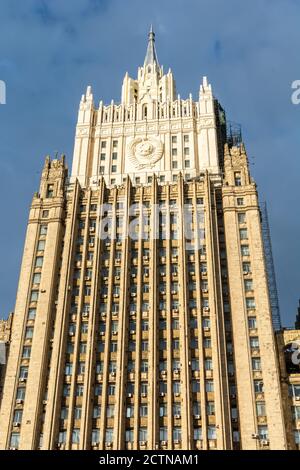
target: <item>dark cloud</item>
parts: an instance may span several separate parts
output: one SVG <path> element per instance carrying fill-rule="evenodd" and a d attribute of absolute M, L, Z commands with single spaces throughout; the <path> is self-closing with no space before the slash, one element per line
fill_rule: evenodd
<path fill-rule="evenodd" d="M 127 70 L 132 75 L 136 74 L 137 66 L 143 62 L 149 25 L 153 22 L 157 35 L 157 46 L 160 63 L 172 68 L 176 79 L 178 92 L 185 98 L 191 91 L 197 100 L 201 76 L 207 75 L 229 118 L 242 124 L 247 148 L 254 164 L 252 170 L 261 194 L 269 203 L 271 229 L 283 319 L 288 324 L 292 323 L 300 290 L 299 257 L 299 241 L 300 226 L 298 205 L 299 197 L 299 124 L 300 106 L 291 105 L 291 82 L 300 78 L 298 46 L 300 38 L 299 22 L 300 4 L 295 0 L 253 0 L 247 3 L 236 0 L 152 0 L 74 0 L 70 1 L 16 0 L 1 0 L 0 56 L 0 78 L 7 83 L 7 106 L 0 106 L 0 140 L 1 208 L 2 222 L 0 236 L 1 257 L 0 314 L 6 315 L 13 307 L 28 212 L 33 191 L 37 189 L 44 155 L 57 151 L 66 153 L 71 163 L 75 124 L 80 96 L 90 83 L 93 87 L 96 101 L 120 100 L 122 78 Z"/>

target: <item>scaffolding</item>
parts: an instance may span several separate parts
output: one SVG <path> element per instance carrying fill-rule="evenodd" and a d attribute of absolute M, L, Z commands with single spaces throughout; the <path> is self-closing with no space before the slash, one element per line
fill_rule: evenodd
<path fill-rule="evenodd" d="M 236 146 L 238 147 L 241 145 L 242 141 L 242 136 L 241 125 L 237 123 L 231 121 L 227 121 L 226 134 L 227 132 L 227 142 L 230 147 Z"/>
<path fill-rule="evenodd" d="M 281 324 L 280 311 L 276 278 L 272 248 L 270 229 L 269 222 L 267 206 L 266 202 L 261 203 L 262 229 L 262 233 L 263 239 L 265 260 L 267 273 L 268 283 L 269 296 L 272 315 L 272 319 L 273 327 L 275 331 L 279 331 L 281 328 Z"/>

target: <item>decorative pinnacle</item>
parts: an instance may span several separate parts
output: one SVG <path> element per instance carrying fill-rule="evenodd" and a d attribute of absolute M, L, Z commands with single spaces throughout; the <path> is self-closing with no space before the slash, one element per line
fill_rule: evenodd
<path fill-rule="evenodd" d="M 151 23 L 150 30 L 148 36 L 148 43 L 146 55 L 144 65 L 153 65 L 155 62 L 158 66 L 158 62 L 157 55 L 155 45 L 155 35 L 152 24 Z"/>

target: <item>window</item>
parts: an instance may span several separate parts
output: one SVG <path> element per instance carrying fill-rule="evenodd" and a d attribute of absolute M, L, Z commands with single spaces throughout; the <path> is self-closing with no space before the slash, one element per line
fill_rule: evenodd
<path fill-rule="evenodd" d="M 92 432 L 92 443 L 97 443 L 97 445 L 100 441 L 100 433 L 99 429 L 93 429 Z"/>
<path fill-rule="evenodd" d="M 194 427 L 194 440 L 197 441 L 202 440 L 202 428 L 200 427 Z"/>
<path fill-rule="evenodd" d="M 66 384 L 64 384 L 63 389 L 63 396 L 66 397 L 70 396 L 70 385 Z"/>
<path fill-rule="evenodd" d="M 139 430 L 139 439 L 140 443 L 142 441 L 147 441 L 147 436 L 148 436 L 147 432 L 147 428 L 141 427 Z"/>
<path fill-rule="evenodd" d="M 208 382 L 208 379 L 205 383 L 205 388 L 206 392 L 214 392 L 214 385 L 213 381 L 209 380 Z"/>
<path fill-rule="evenodd" d="M 257 337 L 250 337 L 250 345 L 251 349 L 258 349 L 259 347 L 259 338 Z"/>
<path fill-rule="evenodd" d="M 242 256 L 249 256 L 250 254 L 249 246 L 247 245 L 241 245 L 241 252 Z"/>
<path fill-rule="evenodd" d="M 112 443 L 113 441 L 113 428 L 107 428 L 105 434 L 105 443 Z"/>
<path fill-rule="evenodd" d="M 102 141 L 101 144 L 101 148 L 106 148 L 106 141 Z"/>
<path fill-rule="evenodd" d="M 200 391 L 200 381 L 198 380 L 193 380 L 192 383 L 192 392 L 195 393 L 199 393 Z"/>
<path fill-rule="evenodd" d="M 46 198 L 52 198 L 54 194 L 54 185 L 52 184 L 48 184 L 47 189 Z"/>
<path fill-rule="evenodd" d="M 22 419 L 22 417 L 23 411 L 21 410 L 15 410 L 13 420 L 13 422 L 17 423 L 21 423 Z"/>
<path fill-rule="evenodd" d="M 117 156 L 118 156 L 117 152 L 113 152 L 112 155 L 112 160 L 117 160 Z"/>
<path fill-rule="evenodd" d="M 255 303 L 255 299 L 253 298 L 246 298 L 246 305 L 247 309 L 255 309 L 256 304 Z"/>
<path fill-rule="evenodd" d="M 207 435 L 208 433 L 208 439 L 211 440 L 216 440 L 216 430 L 215 426 L 208 426 Z"/>
<path fill-rule="evenodd" d="M 294 436 L 295 442 L 298 446 L 300 443 L 300 430 L 298 429 L 296 430 L 294 430 Z"/>
<path fill-rule="evenodd" d="M 96 384 L 95 387 L 95 396 L 101 396 L 102 394 L 102 384 Z"/>
<path fill-rule="evenodd" d="M 25 333 L 25 339 L 32 339 L 33 335 L 33 328 L 31 327 L 27 327 Z"/>
<path fill-rule="evenodd" d="M 247 274 L 251 273 L 251 264 L 248 262 L 243 262 L 243 272 L 245 273 L 249 273 Z"/>
<path fill-rule="evenodd" d="M 147 417 L 148 415 L 148 406 L 143 404 L 143 405 L 140 406 L 140 417 Z"/>
<path fill-rule="evenodd" d="M 43 263 L 43 257 L 39 256 L 37 257 L 36 258 L 35 267 L 40 268 L 42 267 Z"/>
<path fill-rule="evenodd" d="M 290 396 L 295 397 L 300 397 L 300 384 L 294 384 L 290 386 Z"/>
<path fill-rule="evenodd" d="M 215 406 L 214 402 L 207 402 L 207 415 L 215 415 Z"/>
<path fill-rule="evenodd" d="M 116 165 L 112 165 L 111 169 L 112 173 L 116 173 L 117 171 L 117 166 Z"/>
<path fill-rule="evenodd" d="M 20 371 L 19 376 L 20 379 L 27 379 L 28 375 L 28 367 L 20 367 Z"/>
<path fill-rule="evenodd" d="M 148 361 L 142 360 L 141 363 L 141 372 L 146 373 L 148 372 Z"/>
<path fill-rule="evenodd" d="M 102 374 L 103 372 L 104 364 L 102 360 L 101 362 L 97 362 L 96 365 L 96 374 Z"/>
<path fill-rule="evenodd" d="M 173 393 L 177 394 L 180 393 L 180 382 L 178 381 L 174 381 L 173 384 Z"/>
<path fill-rule="evenodd" d="M 177 142 L 177 137 L 178 136 L 174 135 L 172 137 L 172 144 L 176 144 Z"/>
<path fill-rule="evenodd" d="M 247 280 L 244 280 L 245 291 L 247 292 L 252 291 L 253 291 L 253 280 L 251 279 Z"/>
<path fill-rule="evenodd" d="M 241 173 L 239 172 L 235 172 L 234 176 L 235 182 L 235 186 L 241 186 Z"/>
<path fill-rule="evenodd" d="M 22 358 L 28 358 L 26 359 L 30 358 L 31 352 L 31 347 L 29 346 L 25 346 L 24 348 L 23 346 Z"/>
<path fill-rule="evenodd" d="M 256 408 L 257 416 L 266 416 L 266 409 L 265 402 L 256 402 Z"/>
<path fill-rule="evenodd" d="M 16 399 L 24 400 L 25 398 L 25 394 L 26 390 L 25 387 L 19 387 L 17 390 Z"/>
<path fill-rule="evenodd" d="M 255 380 L 254 383 L 254 387 L 255 393 L 263 393 L 264 391 L 264 386 L 263 382 L 259 380 Z"/>
<path fill-rule="evenodd" d="M 110 345 L 110 352 L 117 352 L 117 342 L 111 342 Z"/>
<path fill-rule="evenodd" d="M 77 371 L 79 375 L 81 375 L 85 374 L 85 363 L 83 362 L 79 362 L 78 367 L 78 371 Z"/>
<path fill-rule="evenodd" d="M 184 142 L 185 143 L 189 142 L 189 135 L 184 135 L 184 140 L 183 138 Z"/>
<path fill-rule="evenodd" d="M 20 434 L 18 433 L 12 433 L 11 436 L 10 443 L 10 447 L 18 449 L 19 447 Z"/>
<path fill-rule="evenodd" d="M 40 235 L 43 236 L 47 235 L 47 230 L 48 226 L 46 225 L 41 225 L 40 230 Z"/>
<path fill-rule="evenodd" d="M 31 293 L 30 301 L 32 302 L 36 302 L 38 301 L 39 293 L 37 290 L 33 290 Z"/>
<path fill-rule="evenodd" d="M 246 213 L 240 213 L 242 212 L 238 213 L 238 221 L 241 225 L 241 223 L 245 223 L 246 221 Z"/>
<path fill-rule="evenodd" d="M 259 358 L 252 358 L 252 369 L 255 371 L 260 371 L 261 369 L 261 359 Z"/>
<path fill-rule="evenodd" d="M 30 308 L 28 311 L 28 320 L 34 320 L 36 315 L 36 309 L 34 308 Z"/>
<path fill-rule="evenodd" d="M 174 427 L 173 430 L 173 440 L 176 441 L 181 441 L 181 428 L 179 427 Z"/>
<path fill-rule="evenodd" d="M 125 432 L 125 442 L 133 442 L 134 438 L 134 433 L 133 429 L 126 429 Z"/>
<path fill-rule="evenodd" d="M 167 427 L 160 427 L 159 433 L 159 437 L 160 441 L 167 441 L 168 436 Z"/>
<path fill-rule="evenodd" d="M 35 273 L 33 276 L 33 284 L 40 284 L 41 278 L 41 274 L 39 273 Z"/>
<path fill-rule="evenodd" d="M 113 396 L 115 395 L 115 385 L 113 384 L 109 384 L 108 389 L 108 395 Z"/>
<path fill-rule="evenodd" d="M 82 396 L 83 396 L 84 390 L 84 386 L 82 385 L 77 385 L 76 390 L 76 395 L 77 397 Z"/>
<path fill-rule="evenodd" d="M 141 350 L 144 352 L 148 351 L 148 341 L 143 340 L 141 343 Z"/>
<path fill-rule="evenodd" d="M 79 444 L 80 440 L 80 430 L 76 428 L 74 430 L 73 428 L 72 435 L 72 443 L 75 444 Z"/>
<path fill-rule="evenodd" d="M 109 373 L 116 373 L 117 367 L 116 363 L 115 361 L 111 361 L 109 364 Z"/>
<path fill-rule="evenodd" d="M 244 229 L 240 229 L 240 238 L 241 240 L 245 240 L 248 239 L 248 233 L 247 229 L 243 228 Z"/>
<path fill-rule="evenodd" d="M 75 407 L 74 410 L 74 419 L 76 420 L 80 420 L 82 415 L 82 408 L 80 407 Z"/>
<path fill-rule="evenodd" d="M 58 442 L 61 444 L 66 443 L 66 439 L 67 431 L 64 430 L 59 432 Z"/>
<path fill-rule="evenodd" d="M 257 324 L 256 317 L 248 317 L 248 325 L 250 329 L 255 329 L 257 328 Z"/>
<path fill-rule="evenodd" d="M 113 418 L 114 416 L 115 406 L 114 404 L 110 404 L 107 406 L 106 413 L 107 418 Z"/>
<path fill-rule="evenodd" d="M 239 206 L 243 206 L 244 204 L 244 198 L 237 198 L 237 205 Z"/>
<path fill-rule="evenodd" d="M 126 417 L 128 418 L 132 418 L 134 415 L 134 406 L 132 405 L 128 405 L 126 409 Z"/>
<path fill-rule="evenodd" d="M 264 425 L 260 425 L 259 427 L 258 425 L 258 429 L 259 439 L 264 440 L 268 440 L 268 427 Z"/>
<path fill-rule="evenodd" d="M 41 240 L 38 242 L 37 251 L 44 251 L 45 249 L 45 240 Z"/>
<path fill-rule="evenodd" d="M 100 418 L 101 414 L 101 406 L 97 405 L 93 407 L 93 418 L 96 419 Z"/>
<path fill-rule="evenodd" d="M 206 359 L 204 365 L 205 363 L 205 370 L 213 370 L 213 364 L 212 359 Z"/>

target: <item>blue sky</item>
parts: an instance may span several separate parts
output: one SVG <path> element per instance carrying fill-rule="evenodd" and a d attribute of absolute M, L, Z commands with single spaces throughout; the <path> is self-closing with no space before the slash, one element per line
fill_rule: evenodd
<path fill-rule="evenodd" d="M 238 0 L 76 0 L 69 1 L 52 0 L 1 0 L 0 13 L 0 80 L 5 80 L 7 87 L 7 104 L 0 106 L 0 173 L 1 177 L 0 284 L 0 316 L 6 317 L 9 311 L 13 310 L 29 207 L 33 193 L 37 188 L 45 154 L 66 153 L 70 165 L 79 100 L 87 85 L 92 85 L 96 101 L 102 99 L 106 102 L 120 99 L 121 85 L 126 70 L 135 77 L 137 68 L 143 62 L 149 25 L 153 23 L 156 33 L 158 56 L 165 69 L 171 67 L 175 76 L 178 91 L 184 98 L 191 92 L 196 100 L 202 75 L 207 75 L 213 86 L 214 93 L 226 110 L 229 119 L 242 124 L 244 138 L 250 159 L 252 173 L 258 184 L 261 196 L 268 201 L 274 253 L 283 322 L 287 326 L 293 323 L 300 290 L 299 210 L 300 136 L 299 127 L 300 107 L 291 104 L 291 82 L 300 78 L 299 39 L 300 2 L 296 0 L 252 0 L 247 2 Z"/>

